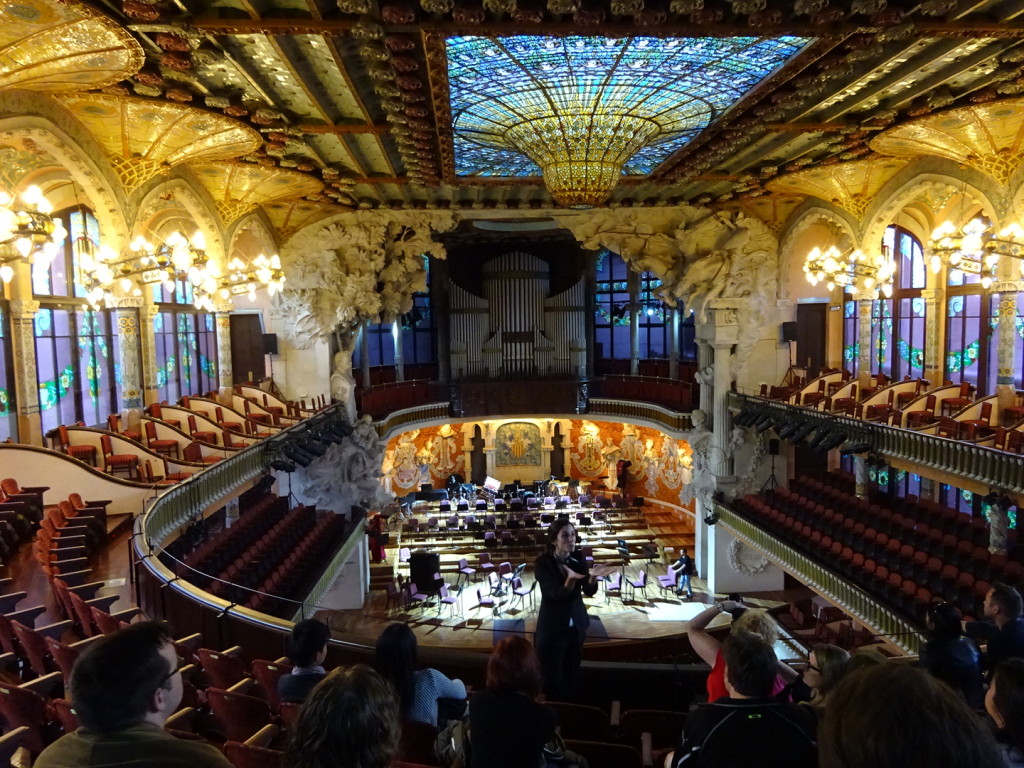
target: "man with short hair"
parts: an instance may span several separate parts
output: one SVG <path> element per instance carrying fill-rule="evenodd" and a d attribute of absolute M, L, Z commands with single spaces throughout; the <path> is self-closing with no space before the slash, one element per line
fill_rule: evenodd
<path fill-rule="evenodd" d="M 295 624 L 288 642 L 287 655 L 294 666 L 290 674 L 282 676 L 278 681 L 278 695 L 282 702 L 303 703 L 310 692 L 327 675 L 323 663 L 326 658 L 330 632 L 326 624 L 316 619 L 306 619 Z"/>
<path fill-rule="evenodd" d="M 164 622 L 139 622 L 100 639 L 81 655 L 73 668 L 70 683 L 71 698 L 82 726 L 57 740 L 42 752 L 34 765 L 38 768 L 113 768 L 117 767 L 174 768 L 230 768 L 230 764 L 217 748 L 201 742 L 177 739 L 163 729 L 165 721 L 179 706 L 183 689 L 179 663 L 172 639 Z"/>
<path fill-rule="evenodd" d="M 756 766 L 760 768 L 816 768 L 815 716 L 809 708 L 781 702 L 770 695 L 778 672 L 778 661 L 770 645 L 756 635 L 741 632 L 726 639 L 723 648 L 728 696 L 700 707 L 687 718 L 678 747 L 666 757 L 665 768 L 736 768 L 740 766 Z"/>
<path fill-rule="evenodd" d="M 671 566 L 676 572 L 678 576 L 677 591 L 677 595 L 683 595 L 685 590 L 686 597 L 690 599 L 694 598 L 691 583 L 691 578 L 694 574 L 695 566 L 694 560 L 688 554 L 687 549 L 682 549 L 679 557 L 675 563 Z"/>
<path fill-rule="evenodd" d="M 1007 658 L 1024 656 L 1024 607 L 1020 593 L 1014 588 L 1006 584 L 996 582 L 986 595 L 983 610 L 984 615 L 989 621 L 966 622 L 965 633 L 973 639 L 986 641 L 986 651 L 982 657 L 982 667 L 990 672 L 1001 662 Z"/>

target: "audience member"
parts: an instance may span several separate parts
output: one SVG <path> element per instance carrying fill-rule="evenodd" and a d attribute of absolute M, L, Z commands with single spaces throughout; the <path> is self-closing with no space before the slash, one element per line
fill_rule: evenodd
<path fill-rule="evenodd" d="M 334 669 L 312 691 L 301 709 L 297 720 L 292 728 L 282 764 L 291 768 L 390 768 L 398 756 L 400 735 L 399 707 L 391 686 L 377 673 L 365 664 Z"/>
<path fill-rule="evenodd" d="M 708 701 L 712 702 L 728 695 L 725 679 L 725 667 L 722 652 L 722 643 L 707 633 L 706 628 L 714 618 L 723 613 L 729 613 L 734 616 L 731 627 L 732 633 L 748 632 L 759 636 L 771 646 L 775 645 L 779 638 L 778 630 L 772 619 L 762 610 L 745 608 L 739 601 L 726 600 L 714 604 L 692 619 L 688 624 L 687 636 L 693 649 L 703 661 L 712 667 L 707 680 Z M 772 695 L 779 694 L 789 682 L 797 677 L 797 673 L 786 665 L 779 663 L 776 680 L 771 691 Z"/>
<path fill-rule="evenodd" d="M 1024 607 L 1020 593 L 1014 588 L 1002 583 L 995 583 L 986 595 L 983 609 L 985 618 L 992 621 L 976 621 L 966 623 L 966 632 L 969 637 L 986 641 L 986 651 L 982 658 L 983 668 L 990 671 L 1000 662 L 1011 657 L 1024 657 L 1024 618 L 1021 617 Z"/>
<path fill-rule="evenodd" d="M 172 639 L 164 622 L 139 622 L 99 639 L 84 652 L 73 667 L 70 683 L 70 694 L 82 727 L 63 736 L 44 750 L 35 762 L 36 768 L 112 768 L 118 766 L 145 766 L 149 768 L 230 768 L 230 764 L 215 747 L 201 742 L 177 739 L 162 728 L 166 720 L 179 706 L 183 689 L 179 663 Z"/>
<path fill-rule="evenodd" d="M 540 663 L 529 641 L 519 636 L 510 636 L 503 639 L 495 646 L 487 665 L 485 690 L 475 693 L 469 708 L 470 730 L 470 768 L 530 768 L 542 764 L 543 747 L 555 733 L 556 715 L 550 708 L 537 702 L 542 683 Z"/>
<path fill-rule="evenodd" d="M 944 768 L 985 768 L 1002 765 L 1002 757 L 993 736 L 957 692 L 922 669 L 899 663 L 888 662 L 864 668 L 846 676 L 832 695 L 818 731 L 820 768 L 904 768 L 940 766 Z"/>
<path fill-rule="evenodd" d="M 749 632 L 737 632 L 726 639 L 722 651 L 725 663 L 725 682 L 729 696 L 700 707 L 688 716 L 677 749 L 665 758 L 665 768 L 735 768 L 749 765 L 761 768 L 816 768 L 814 733 L 816 718 L 807 707 L 781 702 L 771 695 L 778 678 L 778 661 L 772 647 L 762 638 Z"/>
<path fill-rule="evenodd" d="M 971 709 L 979 709 L 983 702 L 982 677 L 979 652 L 973 642 L 963 636 L 961 611 L 955 606 L 949 603 L 930 604 L 926 613 L 926 642 L 920 653 L 921 665 L 933 675 L 961 693 Z"/>
<path fill-rule="evenodd" d="M 576 529 L 568 519 L 560 518 L 551 524 L 548 531 L 548 543 L 551 550 L 535 560 L 535 574 L 542 596 L 535 635 L 537 652 L 542 668 L 544 693 L 549 699 L 569 701 L 573 698 L 576 674 L 582 657 L 582 648 L 590 621 L 581 595 L 593 596 L 597 589 L 597 578 L 605 576 L 612 570 L 604 565 L 596 565 L 589 569 L 585 559 L 576 547 Z"/>
<path fill-rule="evenodd" d="M 1017 767 L 1024 766 L 1024 659 L 1014 658 L 1002 662 L 995 668 L 990 686 L 985 697 L 985 707 L 997 729 L 996 736 L 1003 746 L 1006 767 Z"/>
<path fill-rule="evenodd" d="M 402 722 L 416 722 L 443 727 L 447 719 L 456 719 L 463 714 L 467 695 L 466 687 L 461 680 L 451 680 L 436 669 L 417 670 L 417 642 L 415 634 L 406 624 L 394 623 L 385 628 L 377 640 L 374 666 L 379 673 L 394 686 L 398 694 Z M 446 700 L 455 700 L 459 703 L 439 717 L 439 704 L 443 707 Z"/>
<path fill-rule="evenodd" d="M 304 701 L 311 690 L 327 675 L 322 665 L 326 657 L 331 632 L 325 623 L 315 619 L 306 619 L 295 624 L 288 642 L 287 655 L 293 666 L 291 674 L 282 676 L 278 682 L 278 692 L 280 700 L 285 702 L 300 703 Z"/>
<path fill-rule="evenodd" d="M 828 644 L 818 644 L 812 650 L 809 655 L 807 668 L 803 675 L 804 683 L 813 691 L 809 704 L 820 713 L 825 707 L 831 694 L 845 674 L 850 657 L 849 652 L 834 645 Z"/>

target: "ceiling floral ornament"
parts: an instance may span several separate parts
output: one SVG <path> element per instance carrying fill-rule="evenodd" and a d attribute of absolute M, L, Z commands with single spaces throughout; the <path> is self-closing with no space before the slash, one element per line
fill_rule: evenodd
<path fill-rule="evenodd" d="M 849 212 L 858 219 L 863 218 L 868 205 L 877 199 L 879 190 L 907 164 L 908 160 L 889 157 L 873 157 L 868 159 L 836 164 L 824 167 L 813 167 L 787 174 L 768 181 L 766 187 L 773 192 L 810 196 L 832 203 Z"/>
<path fill-rule="evenodd" d="M 284 335 L 296 348 L 307 348 L 316 341 L 328 338 L 339 326 L 350 328 L 365 320 L 373 322 L 390 320 L 412 309 L 412 294 L 426 290 L 426 274 L 423 256 L 446 257 L 445 247 L 433 239 L 434 234 L 448 231 L 455 226 L 454 214 L 446 212 L 370 212 L 345 213 L 317 227 L 310 227 L 299 232 L 288 241 L 282 255 L 286 279 L 285 288 L 275 299 L 276 312 L 284 319 Z"/>
<path fill-rule="evenodd" d="M 915 157 L 925 155 L 938 156 L 972 167 L 993 178 L 1001 185 L 1006 185 L 1014 172 L 1019 168 L 1024 157 L 1024 97 L 978 104 L 937 113 L 890 128 L 877 136 L 870 142 L 871 148 L 880 153 L 902 157 Z"/>
<path fill-rule="evenodd" d="M 224 223 L 229 224 L 262 203 L 285 198 L 299 198 L 319 193 L 324 185 L 314 177 L 295 171 L 269 166 L 238 162 L 211 162 L 192 165 L 192 169 L 212 197 Z"/>
<path fill-rule="evenodd" d="M 0 90 L 20 88 L 36 91 L 61 92 L 101 88 L 120 81 L 136 73 L 145 61 L 143 49 L 128 32 L 112 20 L 77 2 L 52 0 L 24 0 L 0 5 Z"/>
<path fill-rule="evenodd" d="M 111 163 L 126 188 L 130 191 L 136 189 L 155 175 L 179 164 L 231 159 L 254 152 L 263 142 L 257 131 L 236 120 L 203 110 L 180 104 L 98 93 L 68 95 L 61 98 L 62 105 L 92 133 L 111 157 Z"/>

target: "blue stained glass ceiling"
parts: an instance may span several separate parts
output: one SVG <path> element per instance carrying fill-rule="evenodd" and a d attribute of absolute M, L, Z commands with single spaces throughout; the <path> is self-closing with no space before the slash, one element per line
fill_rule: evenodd
<path fill-rule="evenodd" d="M 525 176 L 541 174 L 537 148 L 552 132 L 551 121 L 561 124 L 564 144 L 597 143 L 594 137 L 620 132 L 619 157 L 607 160 L 627 174 L 647 174 L 689 141 L 810 41 L 806 37 L 754 38 L 553 37 L 517 36 L 509 37 L 451 37 L 446 42 L 457 176 Z M 568 118 L 575 126 L 565 127 Z"/>

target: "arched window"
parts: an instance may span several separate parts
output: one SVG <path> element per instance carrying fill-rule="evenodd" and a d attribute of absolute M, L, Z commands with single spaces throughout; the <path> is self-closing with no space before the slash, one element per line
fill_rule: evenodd
<path fill-rule="evenodd" d="M 980 275 L 950 269 L 947 281 L 945 378 L 955 383 L 968 382 L 975 386 L 977 395 L 995 392 L 998 372 L 998 319 L 999 297 L 982 287 Z"/>
<path fill-rule="evenodd" d="M 595 360 L 622 359 L 628 360 L 630 356 L 630 319 L 629 315 L 631 300 L 628 265 L 620 256 L 603 248 L 598 254 L 596 264 L 595 317 Z"/>
<path fill-rule="evenodd" d="M 156 375 L 159 401 L 174 402 L 184 395 L 203 393 L 214 389 L 218 386 L 215 314 L 198 311 L 193 305 L 192 285 L 186 280 L 177 280 L 170 289 L 162 283 L 153 287 L 153 297 L 159 310 L 154 318 L 154 338 L 157 368 Z"/>
<path fill-rule="evenodd" d="M 42 430 L 48 431 L 59 425 L 81 421 L 91 425 L 104 424 L 108 414 L 119 410 L 120 395 L 119 352 L 116 320 L 114 310 L 92 310 L 84 300 L 85 291 L 79 278 L 78 259 L 83 248 L 98 248 L 100 240 L 99 224 L 91 210 L 82 205 L 56 212 L 68 233 L 50 264 L 35 263 L 32 269 L 33 294 L 41 304 L 34 321 L 36 368 Z"/>
<path fill-rule="evenodd" d="M 921 242 L 903 227 L 892 225 L 887 228 L 883 238 L 883 245 L 895 258 L 897 266 L 892 297 L 875 299 L 872 304 L 871 345 L 871 373 L 884 373 L 891 378 L 898 379 L 908 376 L 915 378 L 923 377 L 925 364 L 926 311 L 921 292 L 925 285 L 926 273 Z"/>

